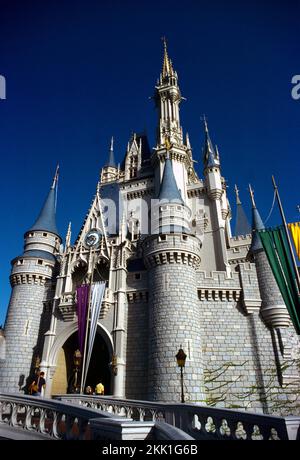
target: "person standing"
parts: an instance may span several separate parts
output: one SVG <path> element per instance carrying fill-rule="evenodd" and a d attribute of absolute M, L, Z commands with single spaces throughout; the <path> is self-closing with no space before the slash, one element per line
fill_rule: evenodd
<path fill-rule="evenodd" d="M 104 395 L 104 386 L 101 381 L 96 385 L 95 389 L 95 393 L 98 395 Z"/>
<path fill-rule="evenodd" d="M 46 382 L 44 378 L 44 372 L 38 372 L 35 378 L 31 384 L 30 387 L 30 394 L 34 396 L 41 396 L 42 390 L 45 386 Z"/>

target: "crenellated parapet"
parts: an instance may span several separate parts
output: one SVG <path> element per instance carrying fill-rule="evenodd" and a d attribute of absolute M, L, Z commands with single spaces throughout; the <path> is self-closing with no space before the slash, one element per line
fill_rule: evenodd
<path fill-rule="evenodd" d="M 197 288 L 199 300 L 203 301 L 226 302 L 239 301 L 241 294 L 241 286 L 238 277 L 237 273 L 232 273 L 232 276 L 228 276 L 225 272 L 213 271 L 209 274 L 204 271 L 197 271 Z"/>
<path fill-rule="evenodd" d="M 189 265 L 196 269 L 200 264 L 200 241 L 195 236 L 183 234 L 170 234 L 166 235 L 154 235 L 146 240 L 143 245 L 144 251 L 144 258 L 146 267 L 150 268 L 156 265 L 171 264 Z"/>

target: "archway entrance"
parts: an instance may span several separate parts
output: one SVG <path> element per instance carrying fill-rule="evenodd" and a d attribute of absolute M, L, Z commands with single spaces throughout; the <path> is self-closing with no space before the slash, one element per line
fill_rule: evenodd
<path fill-rule="evenodd" d="M 69 337 L 59 351 L 57 361 L 57 367 L 53 379 L 52 390 L 52 394 L 63 394 L 72 392 L 74 377 L 74 368 L 75 368 L 73 359 L 75 350 L 78 350 L 78 336 L 76 331 Z M 104 384 L 105 394 L 112 394 L 111 375 L 109 364 L 111 360 L 111 353 L 105 341 L 101 335 L 98 328 L 96 335 L 88 373 L 85 387 L 89 385 L 94 389 L 97 384 L 100 380 Z M 78 375 L 79 383 L 82 375 Z"/>

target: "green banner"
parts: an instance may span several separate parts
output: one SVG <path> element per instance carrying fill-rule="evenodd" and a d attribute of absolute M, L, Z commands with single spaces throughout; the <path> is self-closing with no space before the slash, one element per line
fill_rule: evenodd
<path fill-rule="evenodd" d="M 258 232 L 273 273 L 289 313 L 297 334 L 300 334 L 300 301 L 296 281 L 296 276 L 291 259 L 289 246 L 283 226 L 272 229 L 260 230 Z"/>

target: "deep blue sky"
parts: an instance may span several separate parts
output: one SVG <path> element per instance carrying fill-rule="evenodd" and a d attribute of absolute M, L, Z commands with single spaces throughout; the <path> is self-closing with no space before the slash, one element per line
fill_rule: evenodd
<path fill-rule="evenodd" d="M 60 174 L 58 205 L 58 228 L 64 236 L 69 220 L 73 222 L 73 240 L 79 230 L 94 193 L 99 171 L 107 155 L 110 137 L 114 134 L 116 158 L 121 161 L 131 132 L 146 129 L 153 147 L 156 117 L 151 97 L 162 65 L 162 34 L 167 37 L 170 56 L 178 73 L 182 93 L 188 100 L 181 105 L 181 119 L 184 131 L 189 133 L 198 172 L 202 176 L 201 152 L 203 133 L 200 117 L 206 113 L 213 142 L 218 144 L 222 163 L 222 173 L 228 182 L 228 191 L 235 216 L 234 183 L 238 184 L 246 212 L 251 214 L 246 184 L 253 184 L 257 204 L 264 220 L 268 214 L 273 198 L 271 174 L 275 174 L 288 220 L 300 220 L 296 205 L 299 203 L 300 100 L 296 101 L 291 98 L 291 76 L 300 73 L 300 1 L 202 1 L 125 1 L 28 1 L 0 0 L 0 74 L 5 76 L 7 84 L 7 100 L 0 100 L 1 204 L 1 218 L 0 324 L 4 321 L 10 290 L 9 282 L 10 260 L 22 252 L 24 232 L 33 224 L 50 186 L 56 163 L 60 163 Z M 278 213 L 274 213 L 268 224 L 279 223 Z"/>

